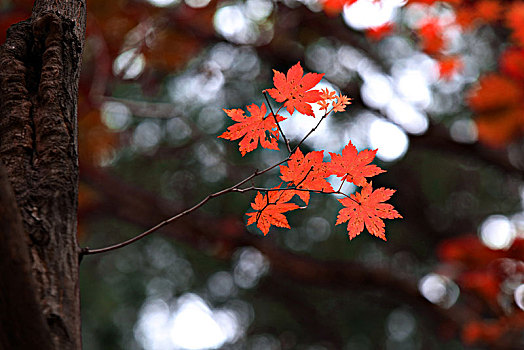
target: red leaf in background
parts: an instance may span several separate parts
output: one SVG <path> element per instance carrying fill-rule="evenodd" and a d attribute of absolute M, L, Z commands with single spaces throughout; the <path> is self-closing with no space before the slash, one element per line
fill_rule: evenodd
<path fill-rule="evenodd" d="M 521 86 L 517 84 L 517 82 L 509 78 L 496 73 L 490 73 L 481 77 L 477 86 L 468 92 L 467 101 L 470 107 L 477 113 L 483 113 L 495 110 L 505 109 L 511 106 L 514 106 L 523 101 L 524 91 Z"/>
<path fill-rule="evenodd" d="M 323 2 L 323 6 L 324 10 L 329 16 L 333 16 L 339 14 L 343 9 L 345 5 L 349 6 L 356 2 L 358 0 L 324 0 Z"/>
<path fill-rule="evenodd" d="M 455 22 L 463 28 L 466 29 L 470 29 L 472 28 L 476 18 L 475 17 L 474 11 L 471 6 L 462 6 L 456 9 L 456 17 Z"/>
<path fill-rule="evenodd" d="M 365 225 L 369 233 L 382 239 L 386 240 L 384 228 L 384 223 L 381 219 L 386 219 L 403 218 L 394 208 L 391 204 L 382 203 L 391 198 L 395 190 L 383 188 L 379 188 L 373 192 L 372 183 L 364 185 L 360 193 L 351 194 L 350 199 L 346 197 L 338 200 L 346 207 L 339 211 L 336 224 L 348 222 L 347 226 L 349 238 L 352 239 L 358 235 L 363 231 Z"/>
<path fill-rule="evenodd" d="M 447 79 L 452 78 L 454 74 L 461 70 L 462 70 L 463 66 L 462 62 L 460 58 L 455 56 L 450 57 L 445 57 L 439 60 L 438 63 L 439 74 L 440 78 Z"/>
<path fill-rule="evenodd" d="M 259 142 L 262 147 L 274 150 L 278 150 L 278 146 L 277 141 L 279 136 L 274 116 L 265 117 L 267 110 L 264 102 L 260 108 L 254 104 L 246 107 L 251 115 L 247 117 L 242 109 L 238 109 L 224 110 L 229 117 L 238 123 L 229 127 L 226 132 L 218 137 L 230 140 L 235 140 L 243 138 L 239 143 L 239 149 L 243 157 L 248 152 L 250 152 L 257 148 Z M 285 118 L 277 114 L 277 120 L 282 122 Z"/>
<path fill-rule="evenodd" d="M 310 90 L 315 87 L 325 74 L 309 73 L 303 76 L 303 70 L 299 62 L 289 69 L 286 75 L 278 71 L 274 70 L 274 88 L 267 90 L 272 97 L 278 102 L 285 102 L 284 105 L 291 115 L 295 109 L 299 112 L 307 115 L 314 116 L 312 108 L 309 104 L 313 104 L 321 100 L 321 92 L 318 90 Z"/>
<path fill-rule="evenodd" d="M 517 80 L 524 80 L 524 49 L 514 46 L 507 49 L 501 54 L 500 61 L 500 70 L 507 75 Z"/>
<path fill-rule="evenodd" d="M 440 260 L 447 263 L 457 263 L 465 267 L 473 268 L 479 266 L 484 266 L 496 259 L 504 257 L 505 253 L 502 251 L 490 249 L 483 244 L 476 235 L 467 235 L 463 236 L 447 239 L 440 244 L 437 250 L 437 254 Z"/>
<path fill-rule="evenodd" d="M 481 0 L 475 4 L 475 12 L 477 18 L 489 23 L 491 22 L 495 22 L 500 19 L 501 15 L 503 11 L 503 5 L 500 4 L 500 1 L 490 0 Z"/>
<path fill-rule="evenodd" d="M 331 157 L 331 161 L 329 169 L 331 173 L 342 178 L 342 179 L 353 183 L 357 186 L 364 186 L 367 182 L 366 177 L 371 177 L 386 171 L 371 163 L 376 155 L 377 150 L 365 150 L 358 152 L 355 146 L 350 141 L 346 147 L 343 150 L 341 155 L 330 152 Z"/>
<path fill-rule="evenodd" d="M 497 73 L 490 73 L 481 78 L 477 87 L 472 89 L 468 94 L 467 101 L 469 105 L 477 114 L 475 121 L 477 128 L 479 140 L 488 146 L 496 148 L 503 147 L 516 138 L 522 135 L 524 122 L 524 108 L 521 103 L 524 96 L 523 87 L 516 81 L 506 76 L 501 75 Z"/>
<path fill-rule="evenodd" d="M 365 33 L 368 38 L 377 41 L 379 41 L 392 32 L 394 28 L 395 27 L 393 23 L 389 22 L 377 27 L 372 27 L 368 29 L 367 29 Z"/>
<path fill-rule="evenodd" d="M 294 185 L 300 189 L 305 189 L 321 191 L 327 191 L 332 192 L 333 190 L 330 184 L 324 179 L 329 176 L 326 163 L 323 163 L 323 151 L 317 151 L 311 152 L 304 156 L 299 148 L 297 149 L 288 162 L 288 166 L 282 165 L 280 166 L 281 174 L 281 179 Z M 293 191 L 307 204 L 309 203 L 310 193 L 306 191 Z"/>
<path fill-rule="evenodd" d="M 436 54 L 444 48 L 444 42 L 441 25 L 438 22 L 438 18 L 426 18 L 418 30 L 418 33 L 421 39 L 421 48 L 427 53 L 431 55 Z"/>
<path fill-rule="evenodd" d="M 248 225 L 252 224 L 256 222 L 259 229 L 266 235 L 269 231 L 270 226 L 272 225 L 280 227 L 290 228 L 288 221 L 283 213 L 300 208 L 299 206 L 293 203 L 287 203 L 295 195 L 290 191 L 282 190 L 280 191 L 269 191 L 267 196 L 257 192 L 255 200 L 251 205 L 255 212 L 245 213 L 248 217 Z"/>
<path fill-rule="evenodd" d="M 516 43 L 520 45 L 524 44 L 524 2 L 515 2 L 507 9 L 506 14 L 506 26 L 513 30 L 512 34 L 512 38 Z"/>
<path fill-rule="evenodd" d="M 472 320 L 466 324 L 462 331 L 462 339 L 468 346 L 479 342 L 483 342 L 489 344 L 493 344 L 495 349 L 498 340 L 503 338 L 507 333 L 517 335 L 521 334 L 524 327 L 524 313 L 518 312 L 508 316 L 503 316 L 498 319 L 484 320 Z"/>

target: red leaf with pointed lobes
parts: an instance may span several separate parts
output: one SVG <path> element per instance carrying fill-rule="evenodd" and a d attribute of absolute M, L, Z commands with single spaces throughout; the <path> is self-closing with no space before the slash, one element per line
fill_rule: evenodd
<path fill-rule="evenodd" d="M 345 111 L 345 106 L 351 104 L 351 99 L 344 95 L 339 95 L 341 96 L 336 96 L 337 101 L 333 104 L 333 109 L 331 110 L 335 113 L 337 112 L 341 112 Z"/>
<path fill-rule="evenodd" d="M 316 103 L 320 106 L 320 110 L 328 111 L 331 102 L 333 105 L 331 110 L 333 113 L 340 112 L 344 112 L 346 105 L 351 104 L 351 99 L 344 95 L 337 95 L 335 91 L 329 91 L 326 87 L 320 91 L 320 100 Z"/>
<path fill-rule="evenodd" d="M 366 177 L 371 177 L 386 171 L 375 165 L 370 164 L 376 155 L 377 150 L 365 150 L 358 152 L 355 146 L 350 141 L 346 147 L 343 150 L 341 155 L 330 152 L 331 158 L 330 169 L 331 173 L 345 180 L 352 182 L 357 186 L 364 186 L 367 182 Z"/>
<path fill-rule="evenodd" d="M 248 226 L 256 222 L 259 229 L 266 235 L 269 231 L 271 225 L 279 227 L 290 228 L 288 221 L 283 213 L 300 208 L 299 206 L 293 203 L 287 203 L 294 195 L 291 191 L 281 190 L 279 191 L 269 191 L 267 196 L 257 192 L 255 200 L 250 206 L 256 211 L 254 212 L 245 213 L 248 217 Z"/>
<path fill-rule="evenodd" d="M 324 88 L 319 92 L 321 92 L 320 96 L 322 100 L 332 100 L 336 99 L 337 95 L 336 96 L 336 91 L 331 91 L 326 88 Z"/>
<path fill-rule="evenodd" d="M 323 151 L 313 151 L 304 156 L 299 148 L 290 158 L 287 165 L 280 165 L 281 175 L 281 179 L 295 186 L 300 189 L 306 189 L 320 191 L 332 192 L 334 188 L 324 179 L 329 176 L 327 169 L 327 164 L 323 162 Z M 306 191 L 292 191 L 297 195 L 307 204 L 309 203 L 310 193 Z"/>
<path fill-rule="evenodd" d="M 299 112 L 310 116 L 314 116 L 311 104 L 317 103 L 321 99 L 321 94 L 319 90 L 310 90 L 315 87 L 320 81 L 325 74 L 309 73 L 303 76 L 303 70 L 299 62 L 289 69 L 286 75 L 275 70 L 273 79 L 275 88 L 266 90 L 277 102 L 285 102 L 284 105 L 291 115 L 295 109 Z"/>
<path fill-rule="evenodd" d="M 373 191 L 371 182 L 363 187 L 360 193 L 353 194 L 348 198 L 343 198 L 338 200 L 346 207 L 339 211 L 336 223 L 337 225 L 345 222 L 349 222 L 347 226 L 349 238 L 352 239 L 357 236 L 363 231 L 365 225 L 369 233 L 386 241 L 383 219 L 403 218 L 394 208 L 391 204 L 383 203 L 392 196 L 395 190 L 383 188 L 379 188 Z"/>
<path fill-rule="evenodd" d="M 266 116 L 267 109 L 264 103 L 259 107 L 254 104 L 246 107 L 251 115 L 247 117 L 242 109 L 238 109 L 224 110 L 229 117 L 237 123 L 229 127 L 226 132 L 218 137 L 230 140 L 235 140 L 243 138 L 239 143 L 239 149 L 243 157 L 248 152 L 250 152 L 257 148 L 259 142 L 262 147 L 274 150 L 278 150 L 278 145 L 277 141 L 279 136 L 275 119 L 272 115 Z M 286 119 L 278 114 L 276 119 L 280 122 Z"/>

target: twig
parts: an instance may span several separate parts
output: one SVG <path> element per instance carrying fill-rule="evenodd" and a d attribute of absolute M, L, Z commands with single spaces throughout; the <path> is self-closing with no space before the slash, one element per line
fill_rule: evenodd
<path fill-rule="evenodd" d="M 279 188 L 267 188 L 251 186 L 244 188 L 236 188 L 231 190 L 231 192 L 246 193 L 244 192 L 255 191 L 265 192 L 278 191 L 291 191 L 289 190 L 297 191 L 310 192 L 322 194 L 339 194 L 351 199 L 357 203 L 359 203 L 348 195 L 340 191 L 330 191 L 320 190 L 304 189 L 295 187 Z"/>
<path fill-rule="evenodd" d="M 272 114 L 277 125 L 279 131 L 283 138 L 289 153 L 290 156 L 294 151 L 292 151 L 288 140 L 285 135 L 282 129 L 281 128 L 275 113 L 274 112 L 268 98 L 267 93 L 264 89 L 263 93 L 270 110 Z"/>
<path fill-rule="evenodd" d="M 342 187 L 346 180 L 347 179 L 346 176 L 344 176 L 341 183 L 339 188 L 338 191 L 341 191 Z"/>
<path fill-rule="evenodd" d="M 236 184 L 230 187 L 209 195 L 193 206 L 163 221 L 151 228 L 134 237 L 120 243 L 97 249 L 90 249 L 87 247 L 80 249 L 80 258 L 85 255 L 90 255 L 102 253 L 118 249 L 124 247 L 141 239 L 157 231 L 161 228 L 186 215 L 196 210 L 213 198 L 232 192 L 245 192 L 255 190 L 267 192 L 277 190 L 288 190 L 307 191 L 316 193 L 335 194 L 341 194 L 353 200 L 351 197 L 339 191 L 328 192 L 317 190 L 300 189 L 292 187 L 281 189 L 275 189 L 259 188 L 252 186 L 244 189 L 238 188 L 256 177 L 263 174 L 288 161 L 301 144 L 305 141 L 310 134 L 315 131 L 322 121 L 332 110 L 326 112 L 319 122 L 299 143 L 292 151 L 289 143 L 281 128 L 270 104 L 265 90 L 264 95 L 280 132 L 284 139 L 289 152 L 288 157 L 273 165 L 261 171 L 256 170 L 254 173 Z M 269 203 L 269 194 L 267 194 L 267 199 Z"/>
<path fill-rule="evenodd" d="M 102 253 L 118 249 L 124 247 L 145 237 L 176 220 L 194 211 L 202 206 L 211 199 L 231 192 L 240 192 L 236 189 L 252 179 L 269 171 L 283 163 L 289 160 L 290 156 L 287 157 L 287 158 L 261 171 L 256 171 L 245 179 L 230 187 L 209 195 L 192 207 L 187 209 L 184 211 L 161 222 L 155 226 L 128 240 L 107 247 L 96 249 L 90 249 L 86 247 L 80 250 L 80 256 L 86 255 L 90 255 Z"/>
<path fill-rule="evenodd" d="M 298 149 L 300 145 L 302 145 L 305 141 L 318 127 L 323 120 L 331 113 L 332 109 L 330 111 L 325 113 L 321 118 L 317 124 L 306 134 L 303 138 L 294 148 L 291 153 L 293 153 Z"/>

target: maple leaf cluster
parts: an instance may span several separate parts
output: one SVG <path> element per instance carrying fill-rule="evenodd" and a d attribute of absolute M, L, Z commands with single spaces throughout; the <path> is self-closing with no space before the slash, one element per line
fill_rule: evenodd
<path fill-rule="evenodd" d="M 318 124 L 331 113 L 343 112 L 351 100 L 347 97 L 326 89 L 318 90 L 314 89 L 324 74 L 310 73 L 304 75 L 303 69 L 298 62 L 285 74 L 274 70 L 274 88 L 263 91 L 282 104 L 276 113 L 269 104 L 270 113 L 264 103 L 259 107 L 254 104 L 246 107 L 251 116 L 246 116 L 242 109 L 223 110 L 236 123 L 231 126 L 219 137 L 231 140 L 240 140 L 239 147 L 242 156 L 256 149 L 259 145 L 266 149 L 278 150 L 278 141 L 281 133 L 289 152 L 289 157 L 280 163 L 280 177 L 284 182 L 277 187 L 264 189 L 257 188 L 239 189 L 239 191 L 258 190 L 255 200 L 251 205 L 253 212 L 248 212 L 248 225 L 256 223 L 258 228 L 266 235 L 272 225 L 278 227 L 291 228 L 284 213 L 305 208 L 291 201 L 297 197 L 308 206 L 311 193 L 338 194 L 344 197 L 338 201 L 344 206 L 338 213 L 336 225 L 347 222 L 348 236 L 352 239 L 360 234 L 365 228 L 373 235 L 386 240 L 383 219 L 403 218 L 391 204 L 383 203 L 392 197 L 395 190 L 383 188 L 373 190 L 372 183 L 367 179 L 386 171 L 372 163 L 377 150 L 361 150 L 360 153 L 350 140 L 340 154 L 329 152 L 331 161 L 324 161 L 324 151 L 313 151 L 304 155 L 299 147 L 314 129 L 292 150 L 278 123 L 286 118 L 278 114 L 283 107 L 292 116 L 295 110 L 305 116 L 314 116 L 313 107 L 315 103 L 323 114 Z M 344 182 L 350 182 L 362 188 L 361 192 L 349 195 L 340 191 Z M 341 177 L 342 183 L 339 189 L 335 191 L 327 179 L 331 176 Z M 258 174 L 274 168 L 275 165 Z"/>

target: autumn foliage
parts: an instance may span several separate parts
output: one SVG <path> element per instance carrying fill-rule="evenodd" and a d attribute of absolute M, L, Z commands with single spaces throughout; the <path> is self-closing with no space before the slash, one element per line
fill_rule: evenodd
<path fill-rule="evenodd" d="M 299 147 L 308 135 L 292 150 L 286 139 L 289 155 L 285 161 L 287 165 L 280 165 L 281 177 L 288 184 L 262 190 L 267 194 L 258 192 L 251 206 L 254 211 L 248 213 L 248 225 L 255 223 L 265 236 L 269 231 L 271 225 L 279 227 L 290 228 L 284 213 L 303 208 L 290 201 L 297 195 L 308 206 L 311 193 L 334 194 L 345 196 L 338 201 L 345 207 L 339 211 L 336 224 L 347 223 L 348 237 L 352 239 L 359 235 L 366 227 L 369 233 L 386 241 L 383 219 L 403 218 L 392 206 L 383 202 L 389 199 L 395 191 L 390 189 L 380 188 L 373 191 L 371 182 L 366 179 L 386 171 L 371 163 L 375 156 L 377 150 L 363 150 L 359 152 L 350 141 L 340 154 L 330 153 L 331 161 L 324 161 L 324 151 L 313 151 L 304 155 Z M 296 118 L 315 117 L 312 106 L 317 104 L 320 111 L 324 111 L 319 123 L 332 113 L 343 112 L 350 102 L 347 97 L 328 90 L 314 90 L 324 74 L 308 73 L 304 75 L 300 62 L 289 69 L 286 75 L 274 70 L 274 88 L 266 90 L 277 102 L 283 103 L 276 113 L 268 112 L 264 103 L 260 108 L 254 104 L 247 107 L 252 117 L 246 117 L 241 109 L 223 110 L 236 123 L 219 137 L 231 140 L 243 139 L 238 143 L 242 156 L 256 149 L 259 143 L 264 148 L 278 150 L 279 132 L 283 132 L 278 123 L 285 119 L 277 113 L 284 107 L 292 117 L 295 111 L 303 113 Z M 348 195 L 340 191 L 344 182 L 350 182 L 362 188 L 361 193 Z M 338 190 L 334 190 L 326 179 L 332 175 L 340 177 L 342 182 Z"/>
<path fill-rule="evenodd" d="M 486 319 L 479 318 L 471 320 L 465 324 L 462 330 L 462 338 L 465 343 L 470 345 L 477 344 L 496 344 L 498 340 L 518 335 L 524 328 L 524 313 L 510 303 L 504 308 L 498 305 L 513 299 L 513 292 L 506 287 L 511 283 L 517 283 L 524 272 L 524 264 L 521 259 L 524 254 L 524 239 L 516 239 L 507 250 L 493 250 L 487 247 L 475 235 L 465 235 L 444 241 L 440 245 L 437 251 L 443 274 L 453 278 L 461 288 L 462 293 L 476 297 L 480 302 L 473 307 L 483 312 L 496 314 L 498 318 Z"/>
<path fill-rule="evenodd" d="M 504 81 L 509 87 L 508 93 L 522 95 L 524 91 L 524 57 L 523 53 L 524 41 L 524 3 L 520 1 L 509 1 L 481 0 L 477 1 L 455 0 L 408 0 L 404 6 L 419 6 L 419 11 L 426 13 L 413 26 L 411 33 L 421 50 L 435 59 L 438 73 L 441 79 L 450 80 L 465 69 L 463 57 L 453 49 L 453 33 L 470 34 L 488 25 L 501 33 L 506 33 L 507 39 L 504 45 L 499 49 L 498 72 L 487 72 L 485 76 L 481 76 L 477 84 L 473 84 L 466 99 L 476 114 L 474 119 L 477 129 L 479 141 L 492 148 L 502 148 L 524 135 L 524 106 L 521 102 L 505 105 L 507 97 L 500 90 L 500 82 Z M 398 33 L 406 35 L 406 28 L 387 21 L 384 25 L 367 29 L 365 35 L 373 42 Z M 359 1 L 353 0 L 323 0 L 323 7 L 326 14 L 333 16 Z M 498 101 L 501 108 L 488 111 L 479 110 L 478 106 L 482 99 L 486 99 L 492 103 Z M 434 15 L 444 8 L 453 10 L 454 17 Z M 363 2 L 369 1 L 379 6 L 383 4 L 385 0 L 359 0 Z"/>
<path fill-rule="evenodd" d="M 274 118 L 266 118 L 267 109 L 264 103 L 259 107 L 254 104 L 246 107 L 251 116 L 245 116 L 243 109 L 224 110 L 231 119 L 237 123 L 230 127 L 219 137 L 231 140 L 243 139 L 239 143 L 239 150 L 243 155 L 256 149 L 259 143 L 264 148 L 278 150 L 278 134 L 276 121 L 282 121 L 286 119 L 279 115 Z"/>
<path fill-rule="evenodd" d="M 486 198 L 444 173 L 438 181 L 427 184 L 426 171 L 409 158 L 424 157 L 419 153 L 421 145 L 439 151 L 447 147 L 461 157 L 453 163 L 459 168 L 476 167 L 476 151 L 489 162 L 478 167 L 478 175 L 500 165 L 508 183 L 513 172 L 522 175 L 521 144 L 524 133 L 524 1 L 466 0 L 408 0 L 399 5 L 397 16 L 380 25 L 359 30 L 343 27 L 342 12 L 361 1 L 381 6 L 389 0 L 321 0 L 313 2 L 322 13 L 312 13 L 302 1 L 288 8 L 288 3 L 270 1 L 273 15 L 259 22 L 272 28 L 271 44 L 238 44 L 220 36 L 213 24 L 215 13 L 229 2 L 213 1 L 203 8 L 194 8 L 181 1 L 168 8 L 156 7 L 149 1 L 88 0 L 89 11 L 78 106 L 79 126 L 79 158 L 82 176 L 117 154 L 133 141 L 133 128 L 142 121 L 137 101 L 179 106 L 161 93 L 167 78 L 183 73 L 199 55 L 217 43 L 255 50 L 261 63 L 257 83 L 274 67 L 306 58 L 308 69 L 321 69 L 312 54 L 315 43 L 326 44 L 331 60 L 346 60 L 343 49 L 358 52 L 357 62 L 338 62 L 336 66 L 355 75 L 337 80 L 339 71 L 323 70 L 325 74 L 310 72 L 299 62 L 284 72 L 273 70 L 273 85 L 264 90 L 265 102 L 248 100 L 247 106 L 229 106 L 224 110 L 229 126 L 220 130 L 218 138 L 236 142 L 243 160 L 259 148 L 281 155 L 280 161 L 254 175 L 273 173 L 275 182 L 266 187 L 247 181 L 229 192 L 250 193 L 252 201 L 245 216 L 247 225 L 267 235 L 273 227 L 289 229 L 308 206 L 312 207 L 316 196 L 336 197 L 331 219 L 353 239 L 365 231 L 386 241 L 386 220 L 407 217 L 405 233 L 386 247 L 395 253 L 403 249 L 391 244 L 425 241 L 429 268 L 452 281 L 460 288 L 460 298 L 452 308 L 466 311 L 454 330 L 465 344 L 497 347 L 507 339 L 515 339 L 524 327 L 524 314 L 514 302 L 514 286 L 524 282 L 524 242 L 521 231 L 511 246 L 499 250 L 489 249 L 476 235 L 466 234 L 487 214 Z M 386 172 L 375 163 L 376 149 L 357 149 L 356 139 L 345 141 L 341 149 L 311 150 L 303 144 L 316 127 L 299 140 L 287 139 L 284 121 L 315 121 L 317 126 L 348 108 L 351 99 L 333 90 L 318 87 L 323 79 L 328 79 L 354 98 L 355 120 L 363 110 L 389 116 L 387 110 L 368 106 L 357 94 L 365 80 L 361 70 L 377 63 L 377 69 L 396 90 L 393 57 L 383 52 L 396 39 L 433 64 L 432 82 L 455 88 L 442 102 L 456 103 L 456 109 L 443 116 L 430 109 L 416 108 L 429 119 L 428 133 L 408 135 L 410 151 L 390 168 L 388 175 L 393 177 L 397 169 L 411 167 L 402 181 L 394 182 L 400 195 L 393 197 L 397 190 L 382 187 L 374 177 Z M 81 182 L 79 198 L 79 235 L 87 237 L 86 218 L 94 213 L 98 216 L 105 197 L 86 182 Z M 34 0 L 10 0 L 8 6 L 0 5 L 0 43 L 11 24 L 30 17 Z M 248 240 L 237 216 L 220 218 L 218 235 L 225 243 L 218 250 L 226 258 L 231 255 L 230 239 Z M 130 109 L 131 126 L 125 130 L 109 129 L 104 118 L 104 104 L 118 99 Z M 127 79 L 114 68 L 114 62 L 127 51 L 144 58 L 144 69 L 137 78 Z M 478 144 L 464 145 L 450 137 L 454 121 L 471 118 Z M 491 35 L 480 52 L 467 52 L 477 44 L 457 51 L 456 39 L 476 35 L 485 31 Z M 453 196 L 471 192 L 474 199 L 453 210 L 445 211 Z M 198 128 L 194 111 L 176 111 Z M 471 75 L 471 62 L 478 63 L 484 60 L 490 63 Z M 303 27 L 310 23 L 329 23 L 324 31 Z M 432 201 L 429 192 L 447 197 L 444 205 Z M 197 195 L 187 192 L 179 205 L 188 205 Z M 512 153 L 507 161 L 491 163 L 509 149 Z M 438 232 L 439 221 L 451 222 L 449 230 Z M 453 193 L 441 192 L 454 180 L 458 184 Z M 497 185 L 483 179 L 482 186 L 496 192 Z M 352 183 L 357 189 L 355 193 L 344 191 L 344 183 Z M 416 18 L 407 19 L 409 7 L 418 9 Z M 199 74 L 213 74 L 211 65 L 200 69 Z M 205 106 L 219 110 L 231 101 Z M 136 102 L 127 90 L 141 91 Z M 389 202 L 398 199 L 399 212 Z M 348 31 L 340 35 L 334 32 L 341 27 Z M 166 113 L 159 124 L 174 116 Z M 470 204 L 473 214 L 463 214 Z M 227 164 L 228 173 L 238 165 Z M 398 119 L 390 122 L 403 128 Z M 452 215 L 463 215 L 453 222 Z M 395 99 L 403 97 L 395 90 Z M 189 142 L 180 149 L 190 149 Z M 223 71 L 226 81 L 232 79 Z"/>

